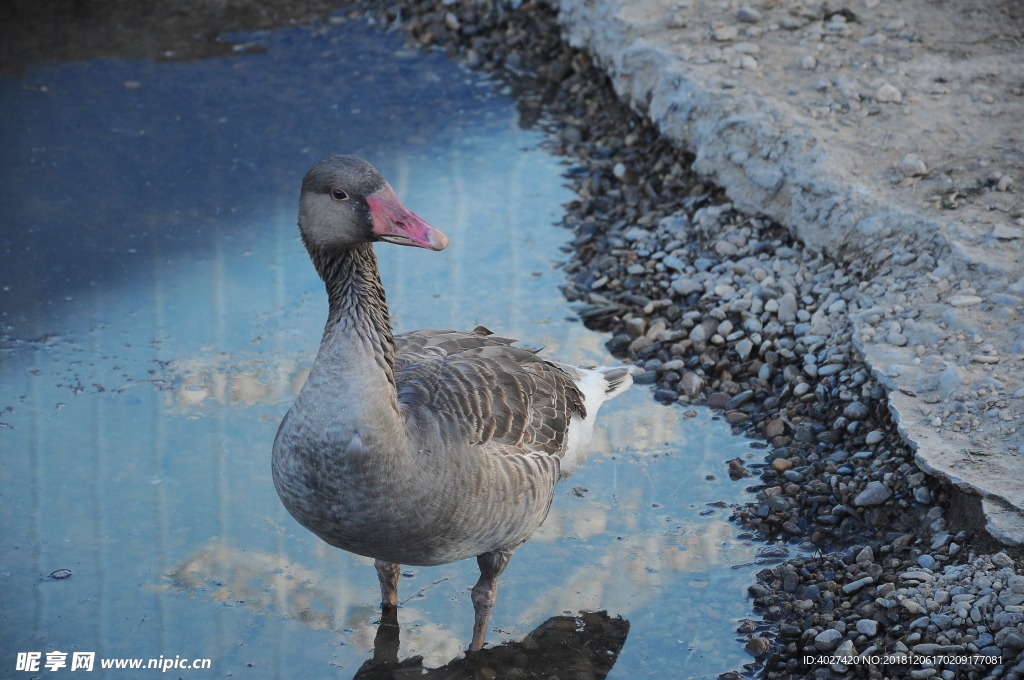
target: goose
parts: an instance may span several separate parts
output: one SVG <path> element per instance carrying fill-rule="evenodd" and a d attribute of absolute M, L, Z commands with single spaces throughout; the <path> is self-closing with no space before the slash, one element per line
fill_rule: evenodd
<path fill-rule="evenodd" d="M 302 525 L 333 547 L 374 559 L 384 613 L 397 608 L 400 565 L 433 566 L 475 557 L 481 574 L 471 593 L 475 617 L 470 652 L 482 649 L 501 574 L 515 549 L 529 539 L 547 517 L 556 483 L 572 474 L 585 455 L 600 404 L 629 388 L 632 380 L 627 367 L 584 368 L 567 365 L 520 347 L 480 326 L 469 332 L 425 329 L 394 335 L 373 244 L 382 242 L 441 251 L 449 239 L 403 205 L 394 191 L 370 163 L 358 157 L 338 155 L 316 164 L 302 180 L 298 220 L 300 235 L 329 296 L 328 319 L 309 375 L 278 429 L 272 452 L 273 482 L 284 507 Z"/>

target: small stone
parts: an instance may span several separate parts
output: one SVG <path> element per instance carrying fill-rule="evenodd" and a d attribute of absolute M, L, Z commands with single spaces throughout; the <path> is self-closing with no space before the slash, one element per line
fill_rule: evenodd
<path fill-rule="evenodd" d="M 870 546 L 865 546 L 856 556 L 855 561 L 857 564 L 864 563 L 870 563 L 874 562 L 874 555 L 873 551 Z"/>
<path fill-rule="evenodd" d="M 955 295 L 947 300 L 948 304 L 955 307 L 961 307 L 972 306 L 981 303 L 983 299 L 975 295 Z"/>
<path fill-rule="evenodd" d="M 936 561 L 931 555 L 925 554 L 921 554 L 917 559 L 918 564 L 922 567 L 927 569 L 931 569 L 936 565 Z"/>
<path fill-rule="evenodd" d="M 890 84 L 886 83 L 878 88 L 875 95 L 875 99 L 881 103 L 898 103 L 902 102 L 902 94 L 899 89 Z"/>
<path fill-rule="evenodd" d="M 870 410 L 868 406 L 862 402 L 854 401 L 848 404 L 843 411 L 841 415 L 851 421 L 861 421 L 866 419 L 870 414 Z"/>
<path fill-rule="evenodd" d="M 774 419 L 767 424 L 766 429 L 766 437 L 771 438 L 784 435 L 786 431 L 786 427 L 785 422 L 781 419 Z"/>
<path fill-rule="evenodd" d="M 640 336 L 632 341 L 628 347 L 629 351 L 636 353 L 648 348 L 655 344 L 652 340 L 644 336 Z"/>
<path fill-rule="evenodd" d="M 904 157 L 901 162 L 903 174 L 909 177 L 920 176 L 928 175 L 928 169 L 925 163 L 915 155 L 910 154 Z"/>
<path fill-rule="evenodd" d="M 58 569 L 48 574 L 51 578 L 59 580 L 67 579 L 73 575 L 71 570 L 67 569 Z"/>
<path fill-rule="evenodd" d="M 797 484 L 804 482 L 805 478 L 803 474 L 799 472 L 794 469 L 790 469 L 783 472 L 783 477 L 788 481 Z"/>
<path fill-rule="evenodd" d="M 733 244 L 727 241 L 723 240 L 717 243 L 714 247 L 716 253 L 724 257 L 731 257 L 737 254 L 738 248 Z"/>
<path fill-rule="evenodd" d="M 840 657 L 846 657 L 848 658 L 857 656 L 857 651 L 852 640 L 847 639 L 843 641 L 835 651 L 835 656 Z"/>
<path fill-rule="evenodd" d="M 772 468 L 779 472 L 784 472 L 788 470 L 793 467 L 793 463 L 787 459 L 783 458 L 775 458 L 771 464 Z"/>
<path fill-rule="evenodd" d="M 893 491 L 883 483 L 878 481 L 872 481 L 867 486 L 854 500 L 854 505 L 861 507 L 867 507 L 880 505 L 888 500 L 892 497 Z"/>
<path fill-rule="evenodd" d="M 891 333 L 886 336 L 886 340 L 888 344 L 895 346 L 900 347 L 907 345 L 908 339 L 904 335 L 897 333 Z"/>
<path fill-rule="evenodd" d="M 744 338 L 736 344 L 735 349 L 741 359 L 746 360 L 753 348 L 753 343 L 748 339 Z"/>
<path fill-rule="evenodd" d="M 1008 650 L 1013 654 L 1023 649 L 1024 649 L 1024 636 L 1017 632 L 1013 631 L 1005 635 L 1000 645 L 1001 648 Z"/>
<path fill-rule="evenodd" d="M 842 591 L 847 594 L 853 593 L 870 584 L 875 580 L 870 576 L 866 576 L 843 586 Z"/>
<path fill-rule="evenodd" d="M 724 26 L 713 30 L 712 36 L 715 41 L 729 41 L 733 40 L 737 37 L 739 32 L 737 26 Z"/>
<path fill-rule="evenodd" d="M 857 621 L 856 626 L 857 631 L 862 634 L 869 637 L 874 637 L 877 633 L 878 627 L 878 623 L 871 619 L 861 619 Z"/>
<path fill-rule="evenodd" d="M 633 382 L 638 385 L 653 384 L 657 382 L 657 373 L 654 371 L 645 371 L 633 376 Z"/>
<path fill-rule="evenodd" d="M 993 229 L 993 234 L 996 238 L 1010 240 L 1024 238 L 1024 232 L 1021 228 L 1008 226 L 1004 224 L 997 224 Z"/>
<path fill-rule="evenodd" d="M 761 12 L 750 7 L 745 6 L 738 11 L 736 17 L 738 21 L 746 23 L 757 23 L 762 17 Z"/>
<path fill-rule="evenodd" d="M 1013 567 L 1015 562 L 1004 552 L 1000 552 L 991 556 L 990 560 L 994 566 L 998 568 Z"/>
<path fill-rule="evenodd" d="M 723 392 L 714 392 L 708 397 L 706 404 L 709 408 L 720 409 L 724 407 L 731 397 Z"/>
<path fill-rule="evenodd" d="M 625 322 L 626 331 L 633 339 L 645 334 L 646 326 L 646 320 L 642 317 L 635 317 Z"/>
<path fill-rule="evenodd" d="M 817 64 L 817 60 L 815 56 L 811 55 L 806 55 L 803 59 L 801 63 L 803 69 L 808 70 L 812 70 L 816 68 Z"/>
<path fill-rule="evenodd" d="M 871 445 L 876 444 L 882 442 L 885 438 L 884 433 L 878 430 L 873 430 L 867 434 L 865 440 L 866 444 Z"/>
<path fill-rule="evenodd" d="M 822 651 L 832 651 L 838 646 L 839 642 L 843 639 L 843 635 L 836 630 L 832 629 L 826 629 L 815 636 L 815 646 Z"/>
<path fill-rule="evenodd" d="M 740 62 L 741 68 L 752 71 L 757 69 L 759 64 L 756 59 L 752 56 L 748 55 L 741 56 Z"/>
<path fill-rule="evenodd" d="M 693 400 L 703 389 L 704 383 L 703 378 L 693 372 L 686 372 L 682 377 L 678 385 L 678 390 Z"/>
<path fill-rule="evenodd" d="M 746 650 L 756 657 L 764 655 L 771 647 L 770 641 L 765 638 L 757 636 L 753 637 L 746 643 Z"/>
<path fill-rule="evenodd" d="M 681 277 L 672 282 L 671 288 L 673 290 L 681 295 L 686 296 L 696 292 L 703 292 L 704 288 L 701 284 L 697 283 L 686 277 Z"/>
<path fill-rule="evenodd" d="M 760 46 L 756 43 L 743 41 L 745 42 L 740 42 L 736 43 L 731 47 L 738 53 L 750 55 L 756 55 L 760 53 Z"/>
<path fill-rule="evenodd" d="M 914 490 L 914 498 L 916 502 L 921 503 L 926 505 L 931 503 L 931 497 L 928 488 L 924 486 L 920 486 Z"/>
<path fill-rule="evenodd" d="M 727 410 L 733 410 L 738 408 L 753 398 L 754 394 L 753 390 L 746 390 L 737 394 L 726 403 L 723 408 Z"/>
<path fill-rule="evenodd" d="M 779 308 L 777 316 L 780 323 L 787 323 L 796 321 L 797 304 L 795 295 L 791 293 L 785 293 L 779 300 Z"/>

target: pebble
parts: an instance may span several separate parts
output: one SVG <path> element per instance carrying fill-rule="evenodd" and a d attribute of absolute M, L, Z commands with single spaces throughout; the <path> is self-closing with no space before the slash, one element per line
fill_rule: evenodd
<path fill-rule="evenodd" d="M 738 21 L 748 23 L 756 23 L 760 21 L 762 17 L 761 12 L 748 6 L 743 6 L 737 13 L 736 17 Z"/>
<path fill-rule="evenodd" d="M 884 503 L 892 497 L 893 493 L 890 487 L 881 482 L 875 481 L 871 481 L 867 486 L 854 500 L 854 505 L 861 507 L 865 507 L 876 506 Z"/>
<path fill-rule="evenodd" d="M 901 162 L 903 174 L 909 177 L 920 176 L 928 175 L 928 169 L 925 163 L 915 155 L 910 154 L 905 156 Z M 879 101 L 882 101 L 881 96 L 879 94 Z M 886 100 L 889 101 L 900 101 L 898 100 Z"/>
<path fill-rule="evenodd" d="M 870 576 L 866 576 L 843 586 L 842 591 L 848 594 L 855 592 L 868 585 L 873 583 L 874 579 Z"/>
<path fill-rule="evenodd" d="M 858 401 L 852 401 L 843 410 L 842 415 L 849 420 L 854 421 L 861 421 L 866 419 L 870 414 L 870 408 L 865 404 Z"/>
<path fill-rule="evenodd" d="M 738 37 L 739 32 L 737 27 L 729 25 L 717 28 L 712 31 L 712 36 L 715 41 L 719 41 L 721 42 L 733 40 Z"/>
<path fill-rule="evenodd" d="M 984 301 L 981 297 L 974 295 L 957 295 L 950 297 L 947 301 L 948 304 L 954 307 L 962 307 L 973 306 L 979 304 Z"/>
<path fill-rule="evenodd" d="M 873 637 L 877 634 L 878 628 L 878 623 L 871 619 L 859 619 L 856 624 L 856 628 L 858 632 L 869 637 Z"/>
<path fill-rule="evenodd" d="M 806 55 L 802 60 L 801 64 L 803 69 L 808 70 L 812 70 L 816 68 L 817 64 L 817 58 L 813 55 Z"/>
<path fill-rule="evenodd" d="M 768 652 L 771 647 L 770 641 L 765 638 L 756 636 L 747 641 L 746 650 L 755 656 L 761 656 Z"/>
<path fill-rule="evenodd" d="M 780 298 L 777 316 L 780 323 L 785 323 L 794 322 L 796 318 L 797 305 L 795 295 L 791 293 L 786 293 Z"/>
<path fill-rule="evenodd" d="M 827 629 L 817 634 L 814 638 L 815 644 L 818 649 L 822 651 L 827 652 L 835 650 L 839 643 L 843 638 L 843 634 L 836 630 L 832 629 Z"/>
<path fill-rule="evenodd" d="M 686 395 L 688 398 L 692 399 L 698 395 L 703 388 L 704 380 L 694 372 L 687 372 L 682 377 L 679 383 L 679 391 Z"/>
<path fill-rule="evenodd" d="M 1011 227 L 1002 223 L 998 223 L 993 228 L 992 234 L 998 239 L 1013 240 L 1024 238 L 1024 229 L 1017 227 Z"/>
<path fill-rule="evenodd" d="M 881 103 L 901 103 L 903 98 L 902 94 L 898 88 L 890 84 L 887 83 L 880 86 L 875 93 L 875 99 Z"/>

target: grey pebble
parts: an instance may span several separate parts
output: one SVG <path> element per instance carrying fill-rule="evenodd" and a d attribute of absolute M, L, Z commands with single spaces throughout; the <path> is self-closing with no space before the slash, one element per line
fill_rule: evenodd
<path fill-rule="evenodd" d="M 749 23 L 757 23 L 762 17 L 761 12 L 750 7 L 745 6 L 738 11 L 736 17 L 738 21 Z"/>
<path fill-rule="evenodd" d="M 815 646 L 822 651 L 833 651 L 838 645 L 843 638 L 843 634 L 833 629 L 826 629 L 815 636 Z"/>
<path fill-rule="evenodd" d="M 854 500 L 854 505 L 861 507 L 874 506 L 882 504 L 892 497 L 893 491 L 883 483 L 878 481 L 872 481 L 867 486 Z"/>
<path fill-rule="evenodd" d="M 858 421 L 865 420 L 870 414 L 870 410 L 868 406 L 862 402 L 856 401 L 852 401 L 843 409 L 843 416 L 849 420 L 854 421 Z"/>
<path fill-rule="evenodd" d="M 795 296 L 791 293 L 785 293 L 779 300 L 779 308 L 777 314 L 780 323 L 788 323 L 796 321 L 797 304 Z"/>

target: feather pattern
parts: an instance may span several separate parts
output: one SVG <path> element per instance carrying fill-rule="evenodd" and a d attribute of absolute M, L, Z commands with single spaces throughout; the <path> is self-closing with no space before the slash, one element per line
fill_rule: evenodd
<path fill-rule="evenodd" d="M 565 371 L 528 350 L 510 346 L 514 339 L 451 331 L 416 331 L 396 337 L 398 400 L 409 421 L 414 424 L 433 418 L 444 418 L 448 423 L 453 443 L 464 442 L 480 448 L 480 454 L 541 453 L 561 458 L 564 454 L 569 422 L 573 416 L 587 417 L 582 392 Z"/>

